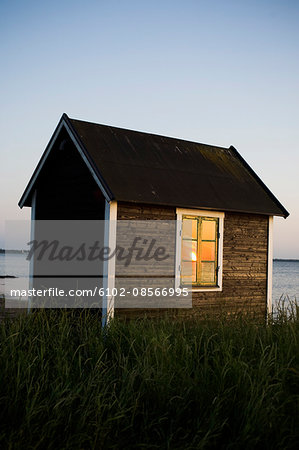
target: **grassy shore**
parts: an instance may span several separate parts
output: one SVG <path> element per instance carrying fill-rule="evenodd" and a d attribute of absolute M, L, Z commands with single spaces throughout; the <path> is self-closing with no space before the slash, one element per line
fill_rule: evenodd
<path fill-rule="evenodd" d="M 0 447 L 7 449 L 63 449 L 119 449 L 258 449 L 285 449 L 297 447 L 299 436 L 298 426 L 299 390 L 299 320 L 281 313 L 274 323 L 264 324 L 244 318 L 193 321 L 143 320 L 127 323 L 113 322 L 107 333 L 103 333 L 99 319 L 85 310 L 82 314 L 54 311 L 46 311 L 2 322 L 0 326 Z"/>

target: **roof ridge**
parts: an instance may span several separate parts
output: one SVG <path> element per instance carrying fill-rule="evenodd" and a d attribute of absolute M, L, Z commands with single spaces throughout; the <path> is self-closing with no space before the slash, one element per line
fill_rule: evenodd
<path fill-rule="evenodd" d="M 104 127 L 130 132 L 141 134 L 145 134 L 147 135 L 156 137 L 169 139 L 177 141 L 187 142 L 193 144 L 197 144 L 208 147 L 213 148 L 229 151 L 231 146 L 229 147 L 223 147 L 218 145 L 210 144 L 203 143 L 177 137 L 157 134 L 158 133 L 153 133 L 144 131 L 131 129 L 127 128 L 118 127 L 111 125 L 104 124 L 77 119 L 76 119 L 69 117 L 64 113 L 68 120 L 78 122 L 86 123 L 91 125 Z"/>

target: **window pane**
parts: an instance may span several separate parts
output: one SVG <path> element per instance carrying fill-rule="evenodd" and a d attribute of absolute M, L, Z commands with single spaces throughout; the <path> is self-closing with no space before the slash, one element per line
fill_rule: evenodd
<path fill-rule="evenodd" d="M 216 238 L 216 221 L 214 220 L 202 220 L 201 235 L 201 239 L 204 240 L 215 240 Z"/>
<path fill-rule="evenodd" d="M 216 271 L 217 263 L 218 233 L 217 235 L 219 219 L 207 217 L 196 217 L 185 215 L 182 219 L 181 259 L 181 280 L 182 284 L 191 285 L 215 285 L 217 280 L 217 275 Z"/>
<path fill-rule="evenodd" d="M 183 222 L 183 238 L 193 239 L 197 239 L 197 220 L 195 219 L 185 219 L 184 217 Z"/>
<path fill-rule="evenodd" d="M 215 264 L 216 263 L 204 262 L 200 264 L 200 278 L 202 283 L 209 284 L 215 284 L 216 281 Z"/>
<path fill-rule="evenodd" d="M 216 259 L 216 255 L 215 248 L 216 250 L 215 242 L 201 242 L 201 245 L 200 260 L 205 261 L 215 261 Z"/>
<path fill-rule="evenodd" d="M 196 262 L 192 262 L 187 261 L 189 262 L 182 262 L 181 267 L 181 273 L 182 281 L 185 283 L 192 282 L 192 283 L 196 282 Z"/>
<path fill-rule="evenodd" d="M 185 240 L 183 240 L 182 243 L 182 260 L 192 261 L 196 261 L 197 259 L 197 241 Z"/>

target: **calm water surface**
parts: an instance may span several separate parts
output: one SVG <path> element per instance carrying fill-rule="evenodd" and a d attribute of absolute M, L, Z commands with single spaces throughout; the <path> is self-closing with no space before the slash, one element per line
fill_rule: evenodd
<path fill-rule="evenodd" d="M 273 261 L 273 304 L 276 304 L 282 296 L 288 296 L 292 301 L 296 298 L 299 302 L 299 261 Z M 26 259 L 26 254 L 0 254 L 0 276 L 11 275 L 21 278 L 22 277 L 28 277 L 29 271 L 29 263 Z M 8 284 L 13 287 L 17 282 L 17 280 L 8 280 L 0 279 L 0 294 L 4 292 L 4 283 Z"/>
<path fill-rule="evenodd" d="M 299 303 L 299 261 L 273 261 L 273 294 L 272 298 L 274 304 L 278 302 L 281 297 L 287 296 L 291 300 L 295 300 L 296 298 Z"/>
<path fill-rule="evenodd" d="M 9 275 L 19 277 L 28 276 L 29 272 L 29 261 L 26 260 L 26 254 L 7 254 L 5 255 L 1 253 L 0 256 L 0 276 Z"/>

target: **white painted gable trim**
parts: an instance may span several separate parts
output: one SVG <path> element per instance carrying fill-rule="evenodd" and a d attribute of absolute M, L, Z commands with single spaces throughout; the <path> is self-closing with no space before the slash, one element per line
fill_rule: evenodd
<path fill-rule="evenodd" d="M 65 128 L 75 146 L 89 170 L 91 174 L 104 196 L 107 201 L 112 200 L 99 178 L 94 169 L 87 158 L 80 145 L 76 137 L 73 133 L 70 127 L 63 116 L 62 118 L 49 142 L 45 152 L 42 157 L 38 165 L 38 168 L 32 177 L 19 203 L 20 208 L 22 208 L 31 192 L 38 177 L 50 153 L 57 138 L 63 127 Z"/>

